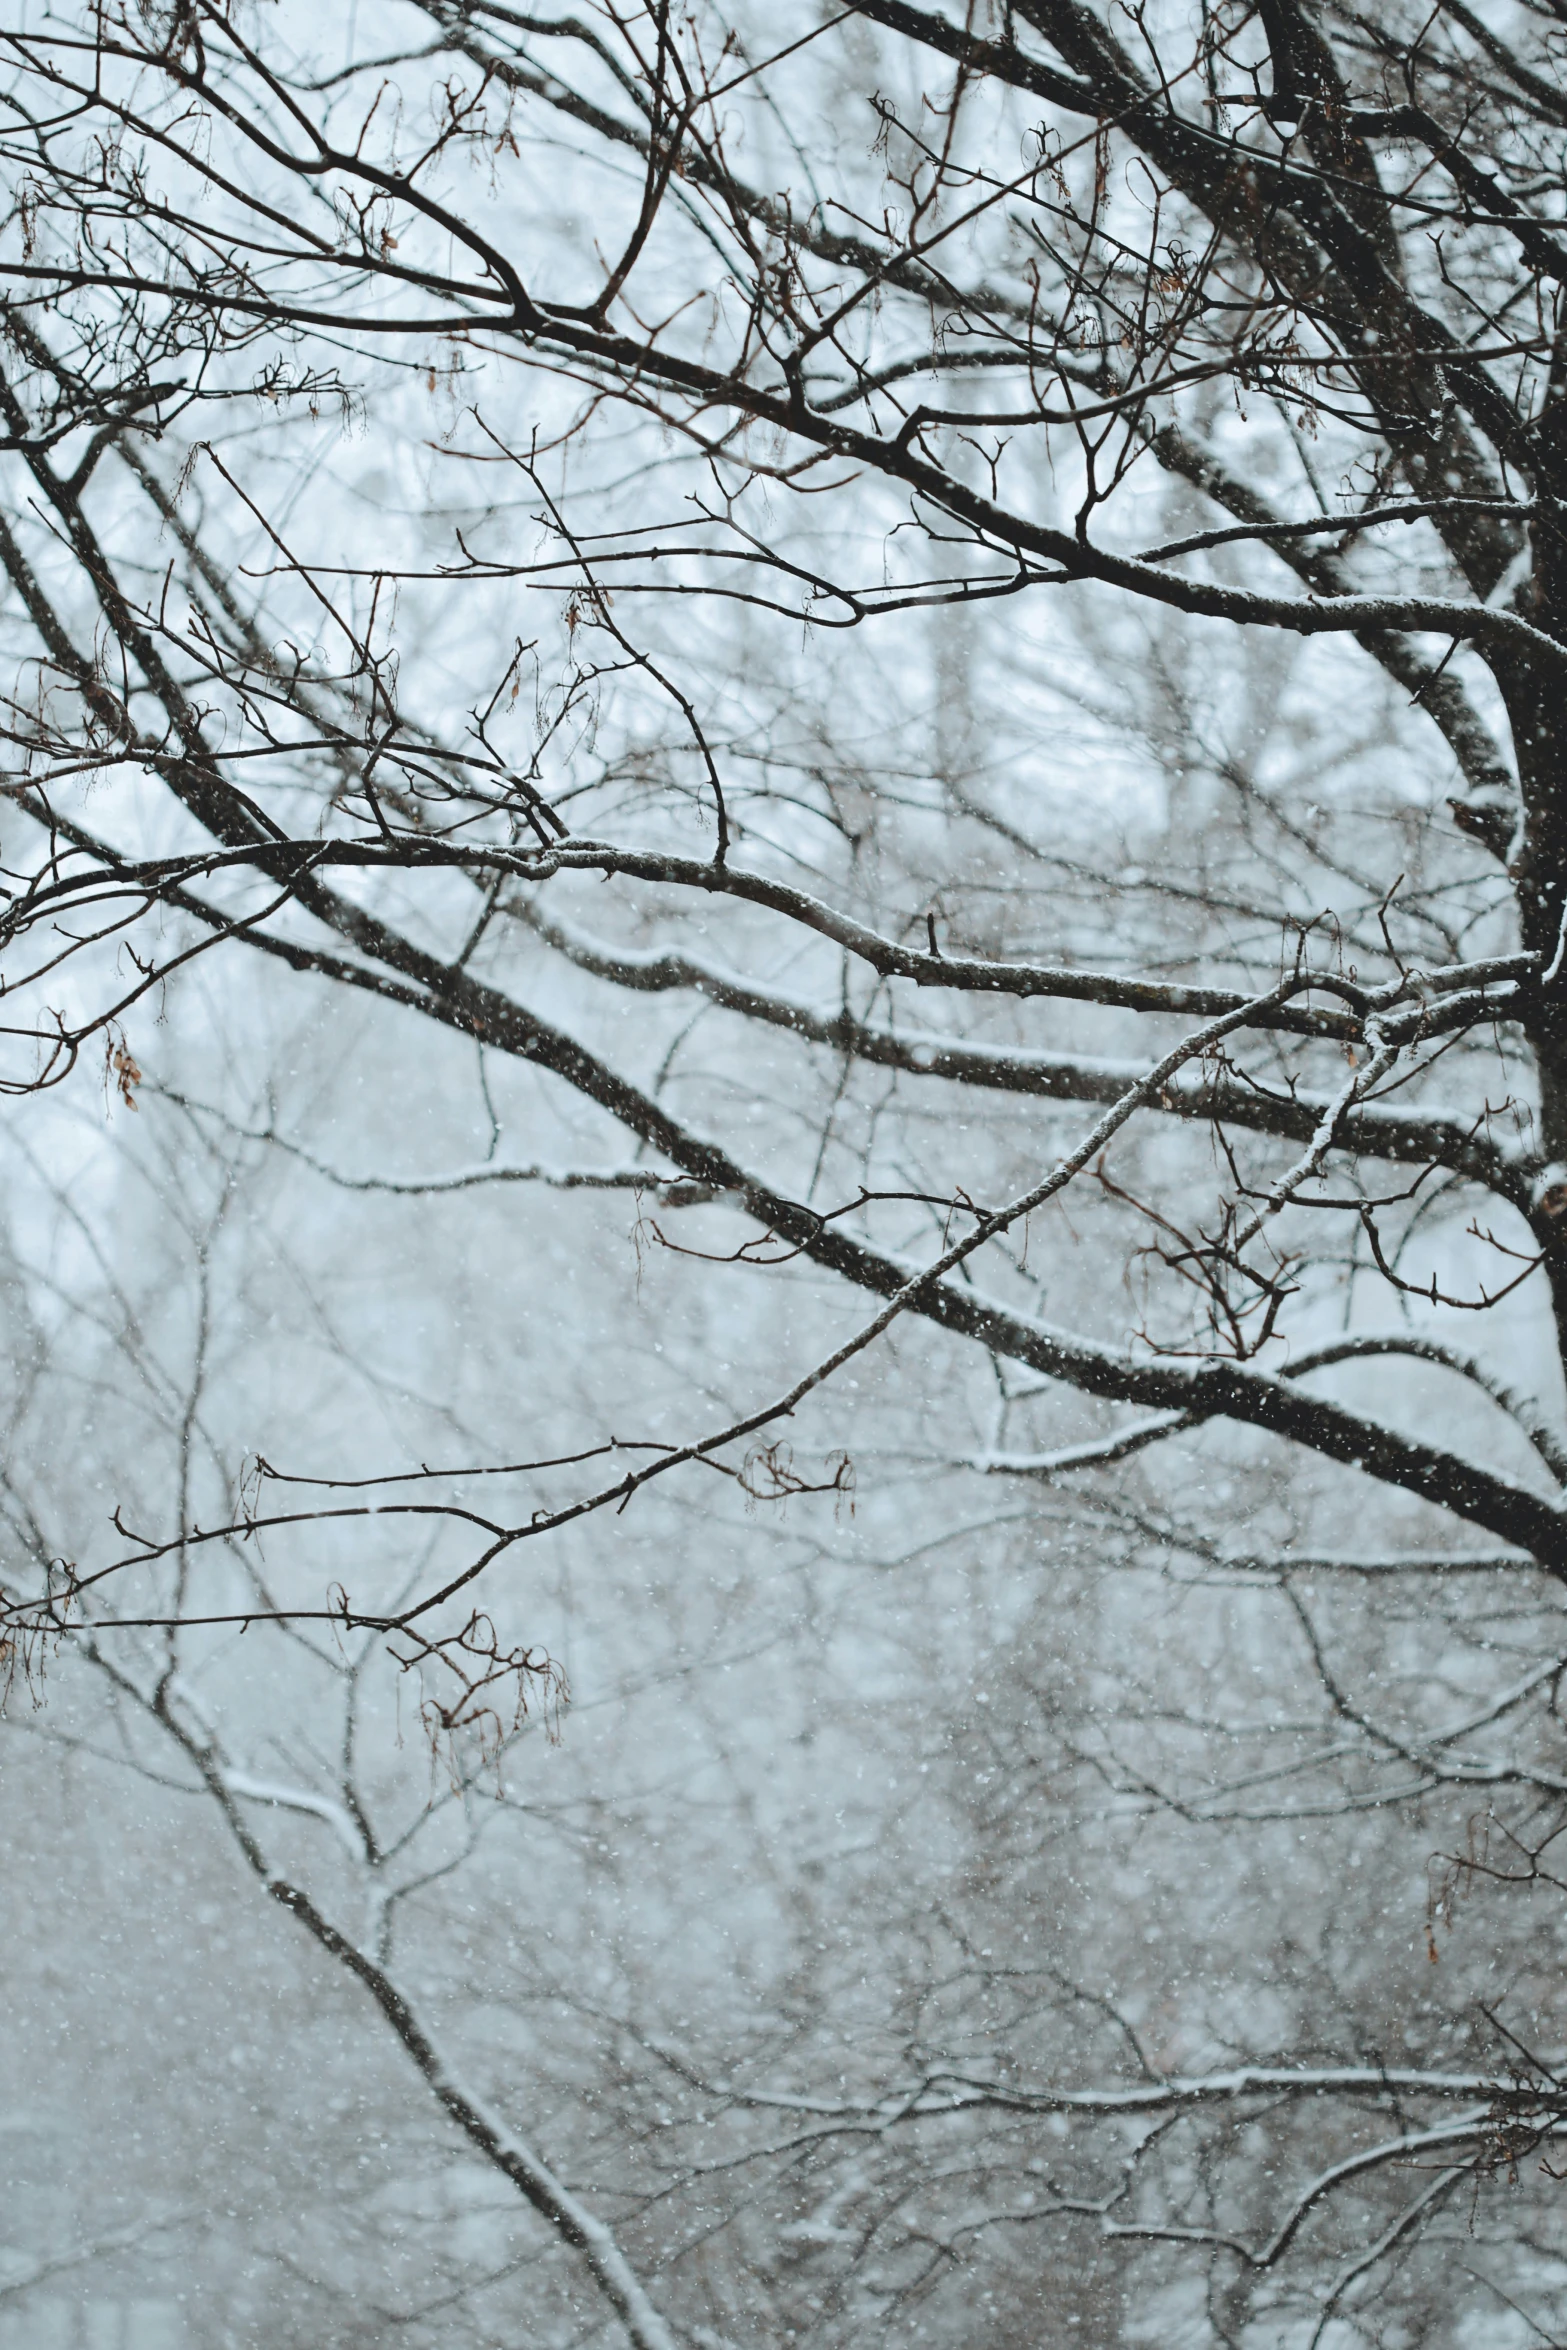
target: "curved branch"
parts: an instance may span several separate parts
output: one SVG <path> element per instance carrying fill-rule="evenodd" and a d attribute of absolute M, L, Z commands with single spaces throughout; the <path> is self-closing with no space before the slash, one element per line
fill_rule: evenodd
<path fill-rule="evenodd" d="M 1085 1392 L 1205 1419 L 1219 1415 L 1253 1426 L 1420 1496 L 1489 1530 L 1559 1574 L 1567 1575 L 1567 1511 L 1479 1466 L 1292 1388 L 1290 1382 L 1233 1362 L 1211 1358 L 1193 1366 L 1143 1358 L 1054 1329 L 972 1289 L 938 1281 L 922 1287 L 909 1309 L 959 1335 Z M 554 1072 L 702 1183 L 736 1197 L 759 1223 L 853 1284 L 890 1299 L 907 1289 L 913 1269 L 871 1249 L 747 1172 L 721 1146 L 694 1134 L 573 1039 L 490 986 L 439 962 L 376 925 L 387 959 L 397 956 L 397 974 L 367 968 L 325 951 L 249 931 L 245 940 L 300 970 L 330 975 Z"/>
<path fill-rule="evenodd" d="M 86 1652 L 119 1689 L 154 1718 L 200 1773 L 249 1869 L 268 1894 L 303 1925 L 322 1950 L 361 1982 L 447 2115 L 479 2153 L 503 2174 L 564 2243 L 579 2253 L 637 2350 L 676 2350 L 675 2337 L 622 2252 L 611 2230 L 574 2195 L 524 2140 L 463 2082 L 405 1989 L 380 1964 L 330 1922 L 304 1890 L 275 1872 L 238 1808 L 238 1797 L 253 1790 L 234 1783 L 209 1738 L 196 1736 L 177 1719 L 165 1686 L 150 1697 L 91 1645 Z M 276 1790 L 256 1799 L 278 1800 Z"/>
<path fill-rule="evenodd" d="M 762 988 L 684 951 L 614 948 L 528 905 L 509 909 L 575 966 L 620 987 L 638 991 L 693 990 L 719 1007 L 861 1061 L 907 1074 L 1056 1100 L 1111 1103 L 1138 1077 L 1141 1065 L 1119 1058 L 1018 1048 L 1002 1050 L 921 1033 L 910 1036 L 858 1018 L 845 1007 L 829 1013 L 803 999 Z M 1337 1147 L 1401 1163 L 1440 1164 L 1486 1185 L 1527 1215 L 1532 1162 L 1479 1138 L 1452 1110 L 1370 1101 L 1345 1112 L 1336 1123 Z M 1210 1064 L 1175 1075 L 1145 1107 L 1187 1119 L 1213 1120 L 1293 1141 L 1312 1142 L 1331 1104 L 1330 1097 L 1296 1089 L 1283 1095 Z M 1260 1029 L 1284 1025 L 1292 1008 L 1260 1013 L 1246 1025 Z"/>
<path fill-rule="evenodd" d="M 1447 1368 L 1478 1387 L 1512 1418 L 1560 1485 L 1567 1485 L 1567 1444 L 1546 1419 L 1537 1400 L 1512 1387 L 1478 1357 L 1433 1338 L 1409 1333 L 1360 1333 L 1323 1344 L 1295 1357 L 1288 1366 L 1288 1376 L 1301 1377 L 1312 1371 L 1346 1361 L 1392 1355 L 1421 1360 Z"/>

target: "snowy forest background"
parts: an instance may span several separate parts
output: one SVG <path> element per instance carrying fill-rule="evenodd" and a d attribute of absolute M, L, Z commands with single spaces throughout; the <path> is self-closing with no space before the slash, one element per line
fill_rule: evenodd
<path fill-rule="evenodd" d="M 495 337 L 383 321 L 443 223 L 360 212 L 356 324 L 313 324 L 304 242 L 246 268 L 265 313 L 201 307 L 233 255 L 188 265 L 189 309 L 145 289 L 251 183 L 178 76 L 294 91 L 365 153 L 427 144 L 443 200 L 513 238 L 563 312 L 649 188 L 679 213 L 636 256 L 636 329 L 710 355 L 744 277 L 700 206 L 716 187 L 603 129 L 614 105 L 666 135 L 626 62 L 719 73 L 807 42 L 756 85 L 703 105 L 756 183 L 856 193 L 894 244 L 920 227 L 922 137 L 975 303 L 1049 246 L 976 188 L 1025 150 L 1041 106 L 1009 85 L 961 92 L 896 11 L 576 17 L 352 4 L 45 16 L 3 35 L 14 209 L 6 229 L 9 790 L 0 835 L 13 895 L 90 870 L 141 876 L 98 935 L 74 901 L 16 926 L 37 1000 L 5 1030 L 0 2342 L 6 2350 L 292 2350 L 293 2345 L 1190 2345 L 1325 2350 L 1551 2343 L 1567 2328 L 1561 1881 L 1566 1453 L 1541 1071 L 1559 896 L 1520 876 L 1515 678 L 1494 615 L 1525 610 L 1548 490 L 1504 452 L 1493 501 L 1517 542 L 1494 582 L 1422 512 L 1300 594 L 1364 600 L 1337 634 L 1153 599 L 1094 574 L 970 592 L 1000 543 L 925 484 L 790 474 L 784 423 L 705 439 L 708 394 L 646 395 L 621 350 L 523 363 Z M 844 908 L 877 937 L 956 960 L 1268 996 L 1296 955 L 1421 1004 L 1419 973 L 1479 970 L 1471 1013 L 1387 1048 L 1365 1006 L 1208 1048 L 955 1282 L 1117 1359 L 1183 1369 L 1208 1355 L 1495 1480 L 1474 1505 L 1315 1436 L 1045 1372 L 912 1311 L 785 1420 L 606 1506 L 514 1543 L 439 1621 L 450 1651 L 387 1629 L 483 1540 L 789 1388 L 871 1309 L 815 1244 L 813 1214 L 902 1264 L 942 1255 L 969 1216 L 1025 1194 L 1209 1006 L 914 988 L 774 910 L 600 865 L 529 870 L 557 838 L 713 858 Z M 1104 535 L 1122 553 L 1211 532 L 1235 502 L 1148 451 L 1169 412 L 1292 514 L 1407 494 L 1301 343 L 1180 374 L 1198 309 L 1161 324 Z M 343 974 L 378 965 L 373 922 L 549 1023 L 684 1129 L 720 1138 L 804 1223 L 672 1162 L 530 1048 Z M 280 865 L 221 865 L 142 705 L 190 708 L 280 838 L 415 845 L 333 877 L 328 919 Z M 1027 168 L 1114 266 L 1073 331 L 1173 247 L 1167 217 L 1137 261 L 1144 192 L 1103 129 Z M 1252 73 L 1282 56 L 1276 11 L 1107 11 L 1120 37 Z M 1561 36 L 1548 10 L 1445 18 L 1441 39 L 1555 90 Z M 1554 311 L 1501 313 L 1517 413 L 1555 396 Z M 1278 602 L 1285 565 L 1257 543 L 1205 549 L 1191 577 Z M 1350 61 L 1419 47 L 1390 8 L 1322 9 Z M 1071 423 L 1026 459 L 1029 512 L 1097 464 Z M 1518 202 L 1562 213 L 1558 117 L 1517 165 Z M 114 154 L 79 186 L 58 140 L 100 135 L 92 105 L 118 90 Z M 191 154 L 131 168 L 137 121 L 193 124 Z M 935 298 L 889 270 L 868 318 Z M 971 436 L 953 479 L 1006 477 Z"/>

